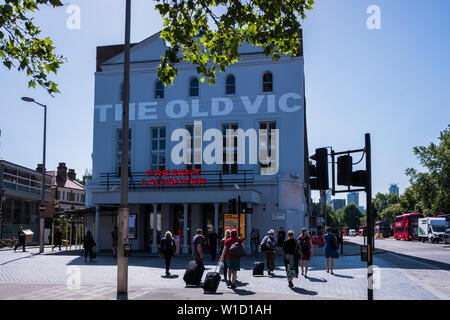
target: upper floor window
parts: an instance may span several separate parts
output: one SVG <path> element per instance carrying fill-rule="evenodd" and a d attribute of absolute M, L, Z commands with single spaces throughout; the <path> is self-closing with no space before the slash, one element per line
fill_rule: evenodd
<path fill-rule="evenodd" d="M 263 92 L 272 92 L 273 90 L 273 80 L 272 73 L 268 72 L 266 72 L 263 76 Z"/>
<path fill-rule="evenodd" d="M 186 163 L 186 169 L 189 170 L 197 169 L 201 170 L 201 164 L 199 163 L 195 163 L 195 156 L 197 153 L 197 158 L 201 159 L 201 149 L 195 148 L 194 126 L 190 125 L 189 125 L 185 127 L 188 131 L 190 135 L 190 144 L 188 147 L 190 152 L 190 156 L 188 159 L 188 163 Z M 199 151 L 200 152 L 200 158 L 199 156 Z"/>
<path fill-rule="evenodd" d="M 231 124 L 222 124 L 223 142 L 223 159 L 222 172 L 225 174 L 238 174 L 237 153 L 237 138 L 236 131 L 238 128 L 238 123 L 233 123 Z M 230 160 L 234 163 L 227 163 L 227 153 Z"/>
<path fill-rule="evenodd" d="M 119 174 L 122 163 L 122 128 L 118 128 L 116 131 L 116 166 L 118 169 Z M 130 167 L 131 163 L 131 159 L 132 139 L 132 132 L 131 127 L 128 132 L 128 166 Z"/>
<path fill-rule="evenodd" d="M 189 96 L 194 97 L 199 96 L 199 82 L 198 78 L 195 77 L 191 79 L 189 83 Z"/>
<path fill-rule="evenodd" d="M 165 127 L 154 127 L 150 129 L 151 131 L 151 170 L 165 170 L 166 164 L 166 158 L 165 160 L 166 152 L 166 131 Z"/>
<path fill-rule="evenodd" d="M 235 79 L 234 75 L 229 75 L 226 79 L 226 94 L 235 94 Z"/>
<path fill-rule="evenodd" d="M 162 81 L 160 80 L 158 80 L 155 85 L 155 91 L 154 98 L 157 99 L 163 99 L 164 97 L 164 85 Z"/>
<path fill-rule="evenodd" d="M 263 131 L 260 132 L 260 152 L 264 153 L 268 159 L 271 159 L 273 152 L 274 147 L 275 147 L 272 143 L 272 137 L 275 133 L 276 127 L 276 121 L 265 121 L 259 123 L 259 129 Z M 268 163 L 264 163 L 260 162 L 260 171 L 266 170 L 271 166 L 270 160 Z"/>

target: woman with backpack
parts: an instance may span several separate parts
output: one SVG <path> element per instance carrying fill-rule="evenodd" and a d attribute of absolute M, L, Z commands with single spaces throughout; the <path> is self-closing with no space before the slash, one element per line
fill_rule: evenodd
<path fill-rule="evenodd" d="M 170 276 L 171 275 L 169 271 L 170 267 L 171 260 L 174 255 L 176 251 L 176 245 L 174 240 L 170 231 L 165 232 L 165 238 L 161 239 L 160 246 L 160 256 L 165 258 L 165 262 L 166 276 Z"/>
<path fill-rule="evenodd" d="M 338 241 L 336 235 L 332 233 L 330 228 L 328 226 L 326 229 L 326 234 L 324 235 L 325 241 L 325 254 L 327 266 L 327 273 L 330 272 L 329 261 L 331 257 L 331 274 L 335 274 L 333 273 L 334 263 L 334 259 L 340 258 L 339 257 L 337 250 L 339 246 Z"/>
<path fill-rule="evenodd" d="M 288 234 L 288 239 L 284 241 L 283 245 L 284 257 L 284 261 L 287 275 L 288 283 L 289 287 L 291 288 L 294 286 L 292 282 L 293 278 L 298 278 L 298 252 L 297 254 L 298 247 L 298 243 L 294 236 L 294 231 L 289 229 Z"/>
<path fill-rule="evenodd" d="M 237 229 L 231 230 L 231 237 L 225 241 L 224 246 L 220 260 L 222 262 L 224 261 L 225 253 L 227 257 L 226 261 L 228 266 L 228 279 L 227 286 L 230 286 L 232 290 L 237 287 L 236 283 L 237 273 L 240 269 L 240 258 L 245 256 L 245 251 L 242 245 L 243 239 L 238 236 L 238 232 Z"/>
<path fill-rule="evenodd" d="M 303 228 L 301 231 L 301 234 L 298 239 L 300 245 L 302 250 L 301 265 L 301 274 L 307 279 L 307 275 L 309 263 L 311 256 L 313 252 L 313 247 L 312 238 L 308 233 L 307 229 Z"/>
<path fill-rule="evenodd" d="M 231 232 L 230 230 L 226 230 L 225 235 L 222 239 L 220 243 L 220 252 L 223 252 L 225 244 L 225 241 L 231 237 Z M 228 267 L 227 262 L 225 259 L 223 262 L 223 267 L 224 281 L 227 282 L 227 275 Z"/>
<path fill-rule="evenodd" d="M 266 256 L 267 267 L 268 275 L 273 275 L 273 271 L 275 266 L 275 254 L 277 247 L 277 240 L 275 237 L 275 232 L 272 228 L 268 231 L 268 235 L 264 237 L 261 243 L 260 250 L 261 251 L 263 251 Z"/>

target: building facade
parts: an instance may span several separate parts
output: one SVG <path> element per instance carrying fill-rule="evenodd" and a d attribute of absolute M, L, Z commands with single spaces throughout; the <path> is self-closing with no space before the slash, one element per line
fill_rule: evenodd
<path fill-rule="evenodd" d="M 397 184 L 390 184 L 389 189 L 389 194 L 395 194 L 399 195 L 399 188 Z"/>
<path fill-rule="evenodd" d="M 346 204 L 346 200 L 344 199 L 333 199 L 331 202 L 332 209 L 335 211 L 340 209 L 344 208 Z"/>
<path fill-rule="evenodd" d="M 347 194 L 347 204 L 355 204 L 358 208 L 359 206 L 359 192 L 351 192 Z"/>
<path fill-rule="evenodd" d="M 0 219 L 0 232 L 2 238 L 9 239 L 12 237 L 17 237 L 18 227 L 22 226 L 26 229 L 31 229 L 34 233 L 33 241 L 38 241 L 39 225 L 39 205 L 41 201 L 41 189 L 42 177 L 41 172 L 30 169 L 4 160 L 0 160 L 0 192 L 2 195 L 0 199 L 1 214 Z M 46 204 L 47 210 L 45 214 L 46 219 L 52 218 L 53 214 L 52 207 L 52 200 L 50 187 L 51 185 L 51 176 L 46 174 Z"/>
<path fill-rule="evenodd" d="M 304 66 L 302 53 L 295 57 L 282 56 L 277 62 L 263 55 L 261 48 L 246 45 L 241 48 L 242 60 L 228 68 L 226 72 L 217 74 L 216 86 L 201 82 L 194 66 L 181 62 L 177 67 L 179 71 L 173 86 L 164 86 L 157 78 L 157 67 L 166 48 L 159 33 L 131 47 L 129 158 L 129 178 L 130 242 L 134 249 L 151 249 L 155 252 L 161 236 L 168 230 L 176 236 L 183 253 L 190 251 L 190 243 L 197 227 L 207 232 L 214 226 L 221 234 L 227 229 L 234 227 L 240 222 L 241 233 L 245 238 L 255 226 L 263 236 L 269 228 L 277 229 L 281 226 L 299 233 L 302 227 L 308 226 L 304 171 L 305 148 L 304 85 Z M 119 46 L 98 47 L 97 71 L 95 75 L 95 96 L 92 179 L 87 182 L 87 205 L 96 208 L 95 225 L 98 249 L 110 249 L 110 232 L 117 221 L 117 210 L 120 200 L 120 174 L 122 141 L 121 116 L 122 107 L 123 55 Z M 229 200 L 239 198 L 247 206 L 247 213 L 240 216 L 230 216 Z"/>

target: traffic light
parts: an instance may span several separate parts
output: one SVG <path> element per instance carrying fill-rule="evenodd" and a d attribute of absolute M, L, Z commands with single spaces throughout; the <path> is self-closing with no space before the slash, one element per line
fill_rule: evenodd
<path fill-rule="evenodd" d="M 352 185 L 355 186 L 366 187 L 366 171 L 362 170 L 359 170 L 352 173 Z"/>
<path fill-rule="evenodd" d="M 247 203 L 245 202 L 241 202 L 241 206 L 240 209 L 241 207 L 241 212 L 242 214 L 246 214 L 247 212 Z"/>
<path fill-rule="evenodd" d="M 337 166 L 337 184 L 339 185 L 343 185 L 348 186 L 352 185 L 352 157 L 348 155 L 346 155 L 338 157 Z"/>
<path fill-rule="evenodd" d="M 237 201 L 236 203 L 236 198 L 233 198 L 228 200 L 229 204 L 229 213 L 234 214 L 236 213 L 236 207 Z"/>
<path fill-rule="evenodd" d="M 328 165 L 328 153 L 327 148 L 320 148 L 315 150 L 315 154 L 311 155 L 310 159 L 317 161 L 315 165 L 311 164 L 309 165 L 310 181 L 310 186 L 312 190 L 329 190 Z"/>

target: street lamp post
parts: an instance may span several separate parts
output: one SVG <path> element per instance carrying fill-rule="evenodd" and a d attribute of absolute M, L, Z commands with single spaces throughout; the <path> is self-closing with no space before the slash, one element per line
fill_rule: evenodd
<path fill-rule="evenodd" d="M 44 108 L 44 124 L 43 147 L 43 165 L 42 172 L 41 195 L 41 204 L 45 206 L 45 194 L 46 180 L 45 182 L 46 174 L 46 132 L 47 106 L 36 101 L 32 98 L 26 97 L 22 97 L 22 101 L 30 102 L 34 103 Z M 39 238 L 40 250 L 39 248 L 40 253 L 44 253 L 44 212 L 40 212 L 39 215 L 40 215 Z"/>

